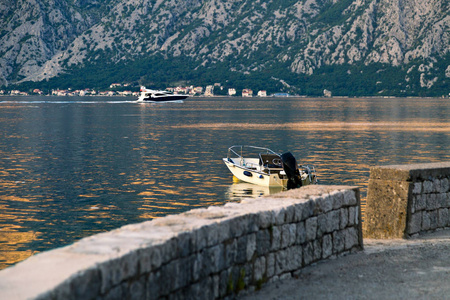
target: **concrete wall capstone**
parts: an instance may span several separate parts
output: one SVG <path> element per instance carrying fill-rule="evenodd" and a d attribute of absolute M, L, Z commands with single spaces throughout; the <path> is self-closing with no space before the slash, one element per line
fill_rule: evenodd
<path fill-rule="evenodd" d="M 368 195 L 363 228 L 364 238 L 407 238 L 421 233 L 445 228 L 450 226 L 450 162 L 404 165 L 380 166 L 371 168 L 368 191 Z"/>
<path fill-rule="evenodd" d="M 223 206 L 192 210 L 178 215 L 173 215 L 138 224 L 128 225 L 113 231 L 85 238 L 69 246 L 38 254 L 14 266 L 0 272 L 0 299 L 97 299 L 218 299 L 232 297 L 241 291 L 256 289 L 266 282 L 290 277 L 302 268 L 315 262 L 363 249 L 359 190 L 357 187 L 339 186 L 306 186 L 306 187 L 256 199 L 248 199 L 238 203 L 229 203 Z"/>

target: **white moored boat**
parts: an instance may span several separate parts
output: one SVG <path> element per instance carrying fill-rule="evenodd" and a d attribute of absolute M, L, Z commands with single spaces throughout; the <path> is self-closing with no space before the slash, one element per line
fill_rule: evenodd
<path fill-rule="evenodd" d="M 227 157 L 222 159 L 233 175 L 240 180 L 259 185 L 273 187 L 280 186 L 288 189 L 300 187 L 304 185 L 316 184 L 317 180 L 314 167 L 298 165 L 293 155 L 289 152 L 279 154 L 267 148 L 236 145 L 229 148 Z"/>
<path fill-rule="evenodd" d="M 159 90 L 155 90 L 147 89 L 143 86 L 141 86 L 141 90 L 140 88 L 141 93 L 137 101 L 138 102 L 158 102 L 179 101 L 188 98 L 188 95 L 175 94 L 171 92 L 167 91 Z"/>

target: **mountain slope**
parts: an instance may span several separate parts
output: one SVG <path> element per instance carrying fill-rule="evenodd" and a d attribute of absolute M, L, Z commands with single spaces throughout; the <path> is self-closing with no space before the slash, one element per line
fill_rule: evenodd
<path fill-rule="evenodd" d="M 228 0 L 125 0 L 119 1 L 19 0 L 17 4 L 0 4 L 0 13 L 9 17 L 1 23 L 0 48 L 1 79 L 3 83 L 19 81 L 39 81 L 66 73 L 80 74 L 72 70 L 115 69 L 114 73 L 131 72 L 141 73 L 132 78 L 123 74 L 122 78 L 142 82 L 159 80 L 147 75 L 155 73 L 164 75 L 166 82 L 175 82 L 181 78 L 186 81 L 225 79 L 225 75 L 240 78 L 244 75 L 265 78 L 278 77 L 295 91 L 301 93 L 309 90 L 304 86 L 313 86 L 317 92 L 330 86 L 336 90 L 349 91 L 344 85 L 364 77 L 368 94 L 383 93 L 427 94 L 440 93 L 449 84 L 450 20 L 448 0 Z M 187 64 L 183 77 L 170 70 L 177 67 L 173 62 Z M 25 13 L 15 15 L 10 13 L 18 10 Z M 156 63 L 165 59 L 166 64 Z"/>

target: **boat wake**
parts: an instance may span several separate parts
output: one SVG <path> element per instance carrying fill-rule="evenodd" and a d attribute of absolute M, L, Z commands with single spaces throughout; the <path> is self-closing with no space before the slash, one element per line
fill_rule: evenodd
<path fill-rule="evenodd" d="M 93 101 L 79 100 L 81 101 L 73 100 L 68 101 L 56 100 L 34 100 L 36 101 L 30 100 L 26 101 L 14 100 L 9 100 L 5 101 L 0 101 L 0 104 L 106 104 L 122 104 L 127 103 L 150 104 L 155 104 L 178 103 L 184 103 L 184 100 L 161 101 L 139 101 L 135 100 L 115 101 Z"/>

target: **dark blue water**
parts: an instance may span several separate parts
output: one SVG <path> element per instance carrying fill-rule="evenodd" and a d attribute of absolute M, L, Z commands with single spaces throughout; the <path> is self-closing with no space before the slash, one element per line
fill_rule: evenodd
<path fill-rule="evenodd" d="M 450 161 L 450 103 L 448 99 L 375 99 L 241 98 L 190 98 L 183 103 L 139 104 L 128 98 L 0 97 L 0 269 L 24 259 L 35 253 L 69 244 L 83 237 L 129 224 L 205 206 L 214 205 L 276 191 L 240 183 L 233 183 L 232 177 L 221 160 L 230 145 L 243 144 L 267 147 L 280 152 L 289 150 L 296 156 L 299 163 L 315 165 L 320 184 L 345 184 L 361 186 L 364 195 L 368 180 L 370 166 L 378 165 L 446 161 Z"/>

